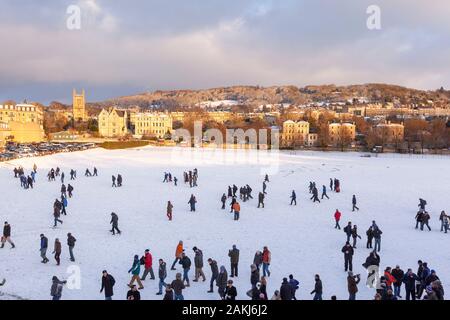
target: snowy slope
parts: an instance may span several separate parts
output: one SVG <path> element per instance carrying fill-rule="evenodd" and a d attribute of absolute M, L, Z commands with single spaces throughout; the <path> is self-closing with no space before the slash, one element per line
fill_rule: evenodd
<path fill-rule="evenodd" d="M 343 269 L 343 255 L 340 250 L 345 243 L 345 233 L 334 229 L 333 213 L 337 207 L 343 214 L 341 226 L 350 221 L 358 225 L 363 238 L 358 245 L 354 259 L 354 272 L 366 275 L 361 265 L 369 253 L 365 246 L 365 231 L 374 219 L 383 231 L 381 259 L 382 268 L 399 264 L 404 269 L 411 267 L 417 269 L 416 260 L 422 259 L 435 269 L 443 282 L 446 292 L 450 292 L 450 261 L 446 249 L 450 235 L 438 232 L 440 210 L 450 211 L 449 188 L 450 175 L 449 158 L 383 155 L 377 158 L 363 158 L 356 154 L 298 152 L 277 154 L 252 151 L 225 151 L 181 149 L 159 149 L 149 148 L 112 151 L 98 149 L 84 152 L 61 154 L 0 164 L 1 223 L 6 220 L 12 225 L 12 237 L 18 247 L 10 251 L 8 243 L 0 252 L 0 277 L 8 280 L 1 291 L 29 299 L 49 299 L 51 276 L 67 278 L 66 268 L 70 266 L 65 236 L 69 231 L 78 239 L 75 252 L 82 279 L 80 291 L 64 289 L 63 299 L 103 299 L 100 289 L 101 270 L 106 269 L 116 278 L 115 299 L 123 299 L 127 291 L 128 273 L 134 254 L 142 255 L 147 247 L 152 251 L 155 263 L 162 257 L 170 268 L 178 241 L 183 240 L 189 256 L 193 259 L 192 247 L 196 246 L 203 250 L 207 278 L 211 273 L 206 261 L 210 256 L 229 269 L 228 249 L 235 243 L 241 251 L 240 276 L 235 282 L 239 299 L 247 299 L 245 293 L 250 287 L 250 268 L 255 251 L 267 245 L 272 253 L 271 276 L 268 283 L 269 296 L 280 287 L 282 278 L 292 273 L 300 282 L 299 299 L 310 299 L 316 272 L 322 276 L 325 299 L 334 294 L 340 299 L 347 299 L 346 274 Z M 263 173 L 270 172 L 266 209 L 257 209 L 257 200 L 242 203 L 241 221 L 235 222 L 228 210 L 220 211 L 220 198 L 228 185 L 251 184 L 255 199 L 262 187 Z M 45 176 L 49 168 L 58 166 L 66 173 L 66 179 L 71 168 L 77 169 L 79 178 L 74 183 L 75 197 L 69 201 L 68 216 L 63 218 L 64 224 L 53 230 L 52 205 L 60 190 L 59 182 L 47 182 Z M 308 183 L 314 181 L 328 186 L 330 177 L 341 179 L 342 190 L 340 194 L 328 193 L 331 199 L 315 205 L 309 200 Z M 50 249 L 47 255 L 51 261 L 46 266 L 39 262 L 39 233 L 46 233 L 51 250 L 56 236 L 63 242 L 62 266 L 56 267 Z M 38 181 L 34 190 L 21 190 L 19 181 L 12 177 L 13 166 L 23 165 L 29 172 L 34 162 L 38 167 Z M 426 198 L 432 218 L 432 232 L 414 231 L 414 217 L 419 197 Z M 218 299 L 218 294 L 207 294 L 209 280 L 205 283 L 193 283 L 184 293 L 186 299 Z M 195 168 L 199 169 L 199 188 L 191 189 L 182 182 L 182 171 Z M 119 215 L 119 226 L 124 234 L 114 237 L 108 232 L 111 211 Z M 157 299 L 157 281 L 146 280 L 142 299 Z M 178 187 L 162 182 L 164 171 L 170 171 L 181 180 Z M 118 173 L 124 176 L 124 188 L 111 189 L 111 175 Z M 174 222 L 168 222 L 164 213 L 168 199 L 174 204 Z M 358 298 L 371 299 L 375 292 L 360 283 Z M 84 178 L 84 169 L 95 165 L 99 170 L 99 178 Z M 190 213 L 187 202 L 192 192 L 198 201 L 197 213 Z M 356 193 L 360 212 L 351 213 L 351 196 Z M 297 190 L 298 207 L 289 206 L 291 189 Z M 174 280 L 175 272 L 169 271 L 168 281 Z M 189 274 L 193 280 L 193 268 Z"/>

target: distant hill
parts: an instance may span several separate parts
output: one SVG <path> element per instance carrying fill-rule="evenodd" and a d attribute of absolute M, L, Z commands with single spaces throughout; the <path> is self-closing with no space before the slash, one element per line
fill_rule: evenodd
<path fill-rule="evenodd" d="M 370 102 L 397 102 L 403 104 L 427 105 L 429 100 L 438 105 L 448 105 L 450 101 L 450 91 L 442 89 L 431 91 L 426 91 L 386 84 L 363 84 L 361 85 L 338 86 L 332 85 L 312 85 L 300 88 L 295 86 L 273 86 L 269 87 L 251 86 L 237 86 L 199 90 L 180 90 L 147 92 L 134 95 L 120 97 L 90 104 L 91 107 L 102 107 L 116 105 L 123 107 L 139 106 L 144 108 L 152 106 L 159 106 L 163 108 L 172 109 L 179 107 L 193 107 L 203 102 L 224 101 L 230 100 L 242 105 L 255 106 L 273 104 L 293 104 L 298 105 L 316 102 L 346 102 L 355 98 L 366 100 Z"/>

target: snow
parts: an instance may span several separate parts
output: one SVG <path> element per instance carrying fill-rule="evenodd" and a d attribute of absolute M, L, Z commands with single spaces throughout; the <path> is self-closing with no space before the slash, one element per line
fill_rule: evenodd
<path fill-rule="evenodd" d="M 128 289 L 126 285 L 131 278 L 128 272 L 135 254 L 142 255 L 147 248 L 151 250 L 154 260 L 154 270 L 157 276 L 157 259 L 163 258 L 170 268 L 178 241 L 183 239 L 188 256 L 194 261 L 192 248 L 196 246 L 203 250 L 207 282 L 192 283 L 184 293 L 185 299 L 218 299 L 218 293 L 208 294 L 210 270 L 206 260 L 211 257 L 230 272 L 228 251 L 234 243 L 241 250 L 240 275 L 235 281 L 239 299 L 248 299 L 244 292 L 250 289 L 250 266 L 256 251 L 267 245 L 272 253 L 271 276 L 268 281 L 268 295 L 279 289 L 283 277 L 293 274 L 300 282 L 297 298 L 311 300 L 315 273 L 320 274 L 324 285 L 324 300 L 336 294 L 339 299 L 346 299 L 348 294 L 341 250 L 346 238 L 345 233 L 334 229 L 333 213 L 338 208 L 343 214 L 341 226 L 351 221 L 358 226 L 363 239 L 359 241 L 354 258 L 354 272 L 363 274 L 357 299 L 372 299 L 375 291 L 364 286 L 366 272 L 361 265 L 370 252 L 365 247 L 365 232 L 374 219 L 383 232 L 381 259 L 381 267 L 400 265 L 405 270 L 410 267 L 416 272 L 418 259 L 426 260 L 442 280 L 446 292 L 450 292 L 449 258 L 446 249 L 450 235 L 439 232 L 438 216 L 441 210 L 449 211 L 449 159 L 445 157 L 430 157 L 382 155 L 366 159 L 355 153 L 322 153 L 314 152 L 280 153 L 261 151 L 158 148 L 147 147 L 137 149 L 108 151 L 100 149 L 18 160 L 0 164 L 0 191 L 1 199 L 0 222 L 7 221 L 12 225 L 12 237 L 17 249 L 10 249 L 8 242 L 0 252 L 0 277 L 8 280 L 0 290 L 8 295 L 1 298 L 18 296 L 27 299 L 50 299 L 51 276 L 67 279 L 70 265 L 66 236 L 69 231 L 78 239 L 74 251 L 81 274 L 81 289 L 64 288 L 63 299 L 104 299 L 99 292 L 102 269 L 106 269 L 116 278 L 115 299 L 124 299 Z M 58 166 L 66 173 L 66 185 L 71 167 L 78 171 L 78 179 L 73 183 L 75 198 L 69 199 L 68 216 L 63 216 L 64 224 L 53 230 L 52 205 L 60 190 L 60 182 L 47 182 L 45 176 L 49 169 Z M 249 183 L 252 187 L 255 200 L 241 204 L 241 220 L 235 223 L 229 210 L 220 211 L 220 197 L 233 182 L 239 186 Z M 329 193 L 331 199 L 314 204 L 309 200 L 308 183 L 312 181 L 329 186 L 329 177 L 341 179 L 341 194 Z M 38 167 L 37 183 L 34 190 L 24 191 L 12 175 L 13 167 L 21 165 L 29 172 L 35 162 Z M 431 217 L 432 232 L 414 230 L 414 218 L 419 197 L 426 199 Z M 271 175 L 265 209 L 257 209 L 257 195 L 261 188 L 265 171 Z M 199 170 L 199 187 L 191 189 L 182 182 L 182 172 L 195 167 Z M 48 265 L 41 265 L 39 251 L 39 233 L 44 233 L 49 238 Z M 161 299 L 156 295 L 158 282 L 147 279 L 141 292 L 143 299 Z M 63 244 L 62 265 L 57 267 L 51 254 L 56 236 Z M 110 214 L 113 210 L 119 215 L 119 227 L 124 233 L 113 237 L 109 232 Z M 169 171 L 179 178 L 179 187 L 162 183 L 164 171 Z M 124 187 L 116 189 L 111 188 L 111 175 L 118 173 L 124 176 Z M 170 223 L 165 216 L 167 200 L 174 204 L 174 220 Z M 196 213 L 189 213 L 188 201 L 192 192 L 198 200 Z M 84 178 L 84 169 L 98 167 L 100 177 Z M 351 196 L 357 194 L 360 212 L 351 213 Z M 298 206 L 293 208 L 289 204 L 292 189 L 296 189 Z M 168 270 L 167 282 L 174 280 L 175 272 Z M 191 282 L 194 277 L 193 267 L 190 272 Z"/>

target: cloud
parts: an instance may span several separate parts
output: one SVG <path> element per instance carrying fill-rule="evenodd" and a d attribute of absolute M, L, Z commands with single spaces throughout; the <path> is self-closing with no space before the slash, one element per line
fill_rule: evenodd
<path fill-rule="evenodd" d="M 331 83 L 342 84 L 373 82 L 384 82 L 429 89 L 450 86 L 450 22 L 447 17 L 450 12 L 450 3 L 436 1 L 428 4 L 421 1 L 377 1 L 382 11 L 382 31 L 371 31 L 366 28 L 366 8 L 372 2 L 367 0 L 333 2 L 324 0 L 310 1 L 269 1 L 251 0 L 231 3 L 226 1 L 137 1 L 132 5 L 121 2 L 82 0 L 78 2 L 82 10 L 82 31 L 70 31 L 65 28 L 65 6 L 73 2 L 64 0 L 56 6 L 53 1 L 41 0 L 47 5 L 44 11 L 32 1 L 22 7 L 7 0 L 0 14 L 0 41 L 4 49 L 0 51 L 0 86 L 9 90 L 0 94 L 11 98 L 26 96 L 27 90 L 45 85 L 50 89 L 38 96 L 51 101 L 54 88 L 70 91 L 73 84 L 95 88 L 102 94 L 91 93 L 91 97 L 98 100 L 117 95 L 117 88 L 129 88 L 133 90 L 147 90 L 181 88 L 201 88 L 240 84 L 262 85 L 289 84 L 299 85 Z M 23 12 L 29 13 L 29 19 L 19 19 Z"/>

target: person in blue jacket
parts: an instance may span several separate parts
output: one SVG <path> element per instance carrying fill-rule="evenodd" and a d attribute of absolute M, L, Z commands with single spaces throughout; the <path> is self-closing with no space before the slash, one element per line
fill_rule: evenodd
<path fill-rule="evenodd" d="M 47 259 L 46 254 L 48 246 L 48 238 L 45 237 L 44 234 L 41 234 L 40 237 L 40 248 L 41 258 L 44 259 L 40 262 L 45 263 L 49 262 L 48 257 Z"/>
<path fill-rule="evenodd" d="M 296 296 L 296 292 L 299 288 L 299 281 L 295 279 L 294 278 L 292 274 L 290 275 L 289 276 L 289 284 L 292 288 L 292 296 L 293 300 L 297 300 L 295 294 Z"/>

